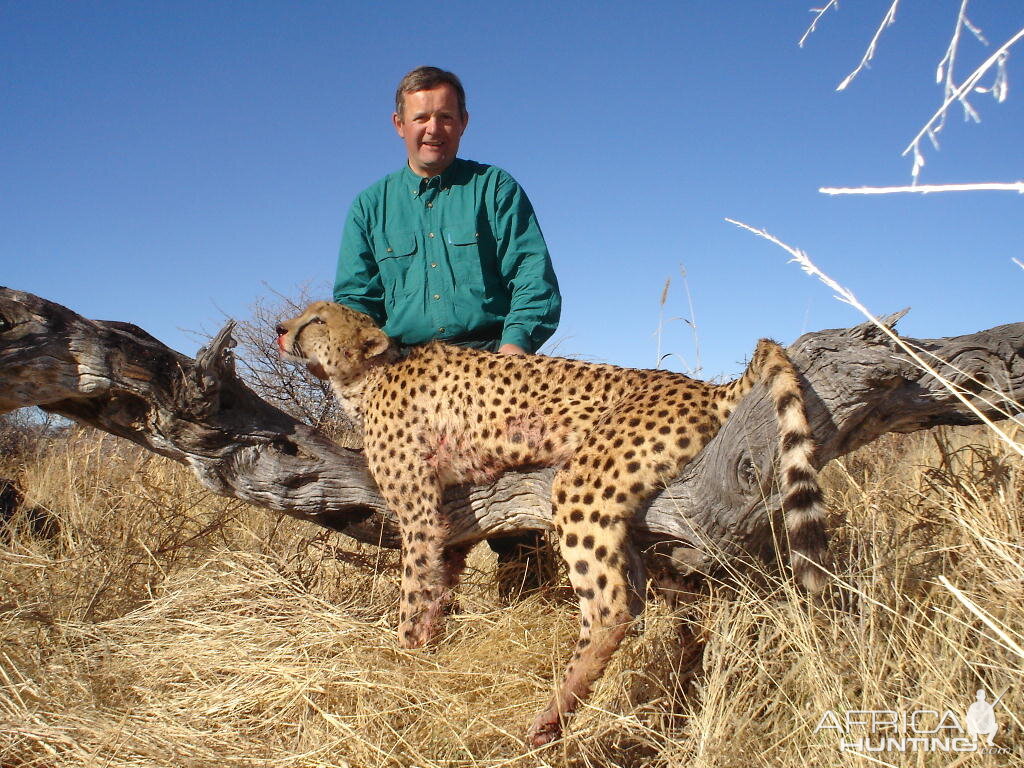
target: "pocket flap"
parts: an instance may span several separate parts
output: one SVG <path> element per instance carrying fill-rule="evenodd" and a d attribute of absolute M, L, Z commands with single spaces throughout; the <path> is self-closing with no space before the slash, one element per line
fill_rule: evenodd
<path fill-rule="evenodd" d="M 385 252 L 381 258 L 387 258 L 410 255 L 416 251 L 416 240 L 414 235 L 410 233 L 402 233 L 400 234 L 386 234 L 384 240 Z"/>
<path fill-rule="evenodd" d="M 454 245 L 477 245 L 479 237 L 477 231 L 467 230 L 456 230 L 448 232 L 446 236 L 449 244 Z"/>

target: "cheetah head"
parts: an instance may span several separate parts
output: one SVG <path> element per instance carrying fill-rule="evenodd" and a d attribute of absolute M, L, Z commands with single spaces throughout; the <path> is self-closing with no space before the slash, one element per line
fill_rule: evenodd
<path fill-rule="evenodd" d="M 370 317 L 362 313 L 335 303 L 323 301 L 311 304 L 300 316 L 277 325 L 279 351 L 282 358 L 294 362 L 306 364 L 313 375 L 342 386 L 356 382 L 364 376 L 374 364 L 385 361 L 386 354 L 395 348 L 391 339 L 378 329 Z"/>

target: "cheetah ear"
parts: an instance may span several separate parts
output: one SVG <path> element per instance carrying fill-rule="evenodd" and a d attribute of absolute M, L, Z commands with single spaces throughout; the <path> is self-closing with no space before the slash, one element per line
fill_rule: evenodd
<path fill-rule="evenodd" d="M 360 343 L 360 348 L 366 358 L 376 357 L 386 351 L 390 345 L 390 338 L 377 328 L 373 328 L 365 331 Z"/>

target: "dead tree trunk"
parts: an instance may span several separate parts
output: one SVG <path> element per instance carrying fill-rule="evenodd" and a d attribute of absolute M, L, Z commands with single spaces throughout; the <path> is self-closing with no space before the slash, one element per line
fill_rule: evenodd
<path fill-rule="evenodd" d="M 0 287 L 0 413 L 30 404 L 115 434 L 189 466 L 207 489 L 328 527 L 365 543 L 397 547 L 397 519 L 386 510 L 360 451 L 339 446 L 258 397 L 234 373 L 230 322 L 194 361 L 169 349 L 144 331 L 127 323 L 87 320 L 64 307 L 23 292 Z M 676 557 L 690 567 L 705 571 L 723 555 L 768 557 L 776 545 L 770 511 L 778 507 L 774 476 L 778 430 L 766 391 L 754 390 L 705 450 L 634 521 L 635 535 L 645 544 L 668 541 Z M 880 331 L 868 325 L 805 334 L 788 351 L 803 376 L 819 466 L 889 432 L 909 432 L 938 425 L 977 424 L 977 417 L 932 376 L 921 370 Z M 991 419 L 1006 418 L 1007 401 L 991 393 L 976 395 L 986 386 L 1017 402 L 1024 396 L 1024 322 L 953 338 L 904 340 L 920 350 Z M 552 470 L 510 472 L 490 486 L 452 490 L 446 503 L 454 543 L 550 527 L 549 493 Z"/>

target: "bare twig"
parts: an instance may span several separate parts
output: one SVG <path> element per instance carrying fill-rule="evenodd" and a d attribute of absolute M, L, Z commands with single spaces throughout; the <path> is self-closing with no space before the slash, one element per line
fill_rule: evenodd
<path fill-rule="evenodd" d="M 965 119 L 980 123 L 980 116 L 969 101 L 970 93 L 989 93 L 1000 103 L 1006 100 L 1008 92 L 1008 80 L 1006 66 L 1010 48 L 1024 37 L 1024 28 L 1020 29 L 1001 46 L 958 86 L 954 78 L 954 70 L 964 30 L 968 31 L 981 43 L 987 47 L 988 42 L 980 29 L 971 22 L 967 15 L 968 0 L 961 0 L 955 26 L 946 50 L 936 69 L 936 82 L 942 84 L 944 93 L 942 104 L 903 150 L 902 156 L 912 155 L 913 161 L 911 172 L 912 184 L 915 188 L 925 160 L 921 143 L 926 137 L 937 150 L 938 146 L 937 134 L 943 129 L 950 106 L 958 100 L 964 111 Z M 998 190 L 1022 191 L 1019 184 L 969 184 L 965 185 L 939 185 L 920 190 L 903 187 L 847 189 L 821 188 L 822 192 L 828 194 L 880 194 L 909 191 L 953 191 Z M 894 23 L 899 0 L 893 0 L 859 64 L 837 87 L 837 92 L 846 89 L 856 76 L 869 65 L 875 54 L 883 31 Z M 817 14 L 799 42 L 801 48 L 810 34 L 814 32 L 818 21 L 829 9 L 838 8 L 838 1 L 832 0 L 823 7 L 811 10 Z M 982 86 L 979 81 L 994 68 L 996 73 L 990 85 Z"/>
<path fill-rule="evenodd" d="M 885 28 L 892 25 L 895 21 L 895 14 L 900 0 L 893 0 L 892 4 L 886 14 L 871 41 L 860 63 L 836 88 L 837 91 L 843 91 L 852 81 L 869 63 L 874 56 L 877 48 L 877 44 Z"/>
<path fill-rule="evenodd" d="M 1024 181 L 1003 183 L 994 182 L 963 184 L 925 185 L 894 186 L 888 187 L 870 187 L 848 188 L 824 187 L 819 188 L 819 192 L 830 195 L 848 195 L 852 194 L 869 195 L 900 193 L 919 193 L 924 194 L 936 192 L 967 191 L 1015 191 L 1024 195 Z"/>
<path fill-rule="evenodd" d="M 818 22 L 827 11 L 833 8 L 838 8 L 838 0 L 830 0 L 827 4 L 820 8 L 811 9 L 811 12 L 816 14 L 808 28 L 798 42 L 799 47 L 803 47 L 808 37 L 816 31 L 816 27 Z"/>
<path fill-rule="evenodd" d="M 926 137 L 937 147 L 936 134 L 940 129 L 946 113 L 953 102 L 958 100 L 965 104 L 966 95 L 973 90 L 991 91 L 998 102 L 1004 101 L 1007 93 L 1005 63 L 1010 48 L 1024 37 L 1024 28 L 1021 28 L 997 50 L 957 87 L 947 93 L 942 105 L 925 124 L 923 128 L 918 132 L 901 154 L 905 156 L 912 151 L 914 159 L 912 178 L 916 181 L 924 162 L 920 147 L 921 140 Z M 978 83 L 985 74 L 994 67 L 998 68 L 997 80 L 990 89 L 979 89 Z"/>
<path fill-rule="evenodd" d="M 988 47 L 988 43 L 981 31 L 971 23 L 966 14 L 968 0 L 962 0 L 953 34 L 945 55 L 938 65 L 936 73 L 936 82 L 944 84 L 944 96 L 947 97 L 956 91 L 957 87 L 953 77 L 955 62 L 959 47 L 961 32 L 965 27 L 984 45 Z M 960 98 L 965 114 L 965 118 L 980 123 L 980 117 L 966 98 Z M 943 114 L 935 129 L 936 134 L 944 125 L 947 112 Z"/>

